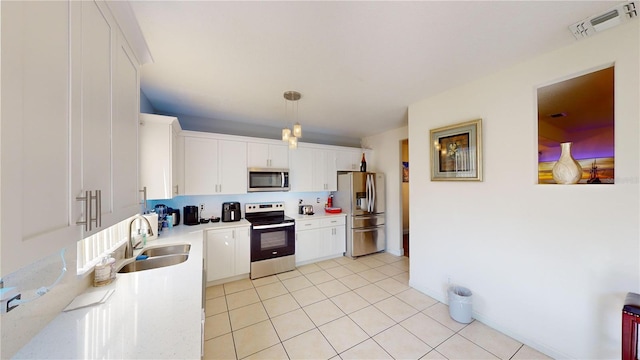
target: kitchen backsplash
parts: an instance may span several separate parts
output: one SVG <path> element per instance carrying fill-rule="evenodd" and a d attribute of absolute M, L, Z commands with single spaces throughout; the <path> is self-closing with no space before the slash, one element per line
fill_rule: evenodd
<path fill-rule="evenodd" d="M 149 200 L 147 206 L 149 210 L 153 209 L 156 204 L 163 204 L 169 207 L 179 209 L 181 214 L 181 225 L 184 218 L 183 211 L 183 207 L 189 205 L 199 206 L 201 204 L 205 204 L 205 209 L 201 217 L 208 218 L 212 216 L 220 217 L 221 213 L 222 203 L 227 202 L 236 201 L 241 203 L 242 215 L 244 219 L 244 207 L 246 203 L 255 203 L 281 201 L 285 202 L 285 213 L 290 216 L 298 214 L 298 205 L 300 198 L 305 205 L 314 205 L 314 213 L 323 213 L 326 201 L 331 192 L 326 191 L 324 192 L 307 192 L 303 193 L 287 192 L 266 192 L 236 195 L 222 195 L 184 196 L 179 196 L 169 200 Z M 317 202 L 318 198 L 320 202 Z"/>

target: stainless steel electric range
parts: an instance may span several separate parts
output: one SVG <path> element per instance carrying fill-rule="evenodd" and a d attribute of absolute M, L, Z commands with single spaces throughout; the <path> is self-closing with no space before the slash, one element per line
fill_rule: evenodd
<path fill-rule="evenodd" d="M 250 237 L 251 249 L 251 263 L 250 278 L 254 279 L 288 271 L 295 270 L 295 220 L 284 215 L 284 202 L 272 202 L 268 203 L 257 203 L 245 204 L 245 219 L 251 223 L 251 233 Z"/>

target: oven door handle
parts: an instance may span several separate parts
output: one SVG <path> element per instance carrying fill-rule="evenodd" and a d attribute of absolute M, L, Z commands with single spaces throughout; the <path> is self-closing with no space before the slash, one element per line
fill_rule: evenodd
<path fill-rule="evenodd" d="M 295 223 L 293 222 L 289 222 L 285 223 L 275 224 L 267 225 L 263 225 L 253 226 L 252 228 L 255 230 L 269 229 L 276 228 L 287 227 L 291 226 L 295 226 Z"/>

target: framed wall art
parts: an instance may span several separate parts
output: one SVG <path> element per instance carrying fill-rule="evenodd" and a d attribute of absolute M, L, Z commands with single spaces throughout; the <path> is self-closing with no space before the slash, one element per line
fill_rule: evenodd
<path fill-rule="evenodd" d="M 431 181 L 482 181 L 482 119 L 478 119 L 471 121 L 465 122 L 430 130 L 431 150 Z"/>

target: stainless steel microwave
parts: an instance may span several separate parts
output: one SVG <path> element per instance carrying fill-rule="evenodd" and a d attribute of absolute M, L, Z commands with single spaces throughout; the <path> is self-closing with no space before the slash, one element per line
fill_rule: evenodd
<path fill-rule="evenodd" d="M 259 168 L 248 168 L 248 192 L 258 192 L 281 191 L 289 191 L 289 169 Z"/>

